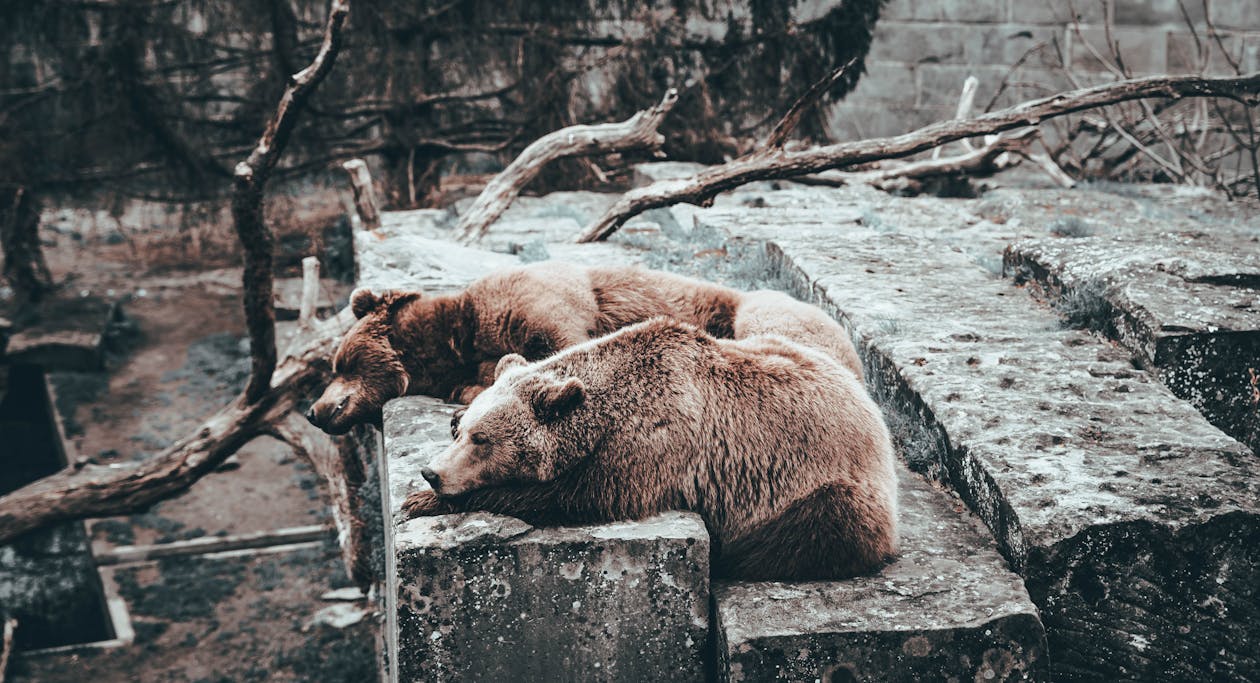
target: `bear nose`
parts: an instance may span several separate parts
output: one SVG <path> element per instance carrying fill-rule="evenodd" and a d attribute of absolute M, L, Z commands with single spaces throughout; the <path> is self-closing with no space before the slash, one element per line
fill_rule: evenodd
<path fill-rule="evenodd" d="M 420 475 L 429 483 L 433 490 L 438 491 L 441 487 L 441 477 L 433 470 L 427 466 L 420 469 Z"/>
<path fill-rule="evenodd" d="M 313 425 L 317 427 L 321 427 L 320 421 L 315 409 L 315 406 L 312 406 L 305 414 L 306 419 Z"/>

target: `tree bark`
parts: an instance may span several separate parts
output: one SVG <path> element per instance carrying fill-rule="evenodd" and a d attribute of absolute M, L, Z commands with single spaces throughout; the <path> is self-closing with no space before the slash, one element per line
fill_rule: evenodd
<path fill-rule="evenodd" d="M 312 92 L 330 71 L 340 50 L 342 29 L 349 11 L 349 0 L 333 0 L 320 49 L 309 66 L 292 76 L 270 121 L 249 156 L 235 167 L 232 206 L 234 226 L 244 250 L 243 301 L 251 348 L 251 375 L 244 394 L 245 401 L 252 403 L 262 400 L 270 385 L 270 378 L 276 366 L 275 325 L 273 294 L 273 235 L 265 222 L 263 200 L 265 185 L 286 146 L 299 114 Z"/>
<path fill-rule="evenodd" d="M 628 192 L 579 235 L 578 243 L 605 240 L 631 218 L 645 211 L 682 202 L 700 205 L 722 192 L 759 180 L 787 178 L 874 161 L 907 156 L 957 140 L 1035 125 L 1044 120 L 1085 110 L 1144 98 L 1225 97 L 1254 107 L 1260 100 L 1260 71 L 1241 77 L 1162 76 L 1128 80 L 1054 95 L 968 119 L 943 121 L 900 136 L 836 144 L 797 151 L 768 148 L 731 162 L 710 168 L 689 179 L 664 180 Z"/>
<path fill-rule="evenodd" d="M 528 146 L 510 165 L 492 179 L 459 223 L 459 240 L 466 243 L 480 238 L 486 234 L 491 224 L 503 214 L 525 186 L 534 179 L 545 165 L 559 158 L 617 153 L 641 149 L 659 149 L 665 138 L 656 130 L 679 98 L 677 91 L 670 88 L 659 104 L 637 113 L 626 121 L 593 125 L 575 125 L 549 133 Z"/>
<path fill-rule="evenodd" d="M 343 163 L 341 167 L 349 173 L 357 214 L 361 223 L 360 228 L 366 230 L 374 230 L 380 226 L 380 216 L 379 207 L 369 170 L 365 161 L 361 159 L 353 159 Z"/>
<path fill-rule="evenodd" d="M 38 232 L 40 221 L 40 203 L 35 195 L 25 188 L 19 188 L 6 192 L 0 202 L 0 246 L 3 250 L 4 260 L 3 275 L 15 292 L 15 299 L 19 310 L 33 304 L 38 304 L 53 287 L 53 280 L 43 254 Z"/>

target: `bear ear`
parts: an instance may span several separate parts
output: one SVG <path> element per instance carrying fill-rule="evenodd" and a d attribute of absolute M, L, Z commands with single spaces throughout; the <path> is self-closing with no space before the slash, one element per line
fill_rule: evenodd
<path fill-rule="evenodd" d="M 539 420 L 543 422 L 551 421 L 564 416 L 582 404 L 586 397 L 586 391 L 583 383 L 577 378 L 569 378 L 562 381 L 549 382 L 539 389 L 532 400 L 532 407 Z"/>
<path fill-rule="evenodd" d="M 504 356 L 499 360 L 496 366 L 494 376 L 495 382 L 506 371 L 512 368 L 527 365 L 528 361 L 520 354 L 511 353 Z"/>
<path fill-rule="evenodd" d="M 350 302 L 352 311 L 356 318 L 362 318 L 373 310 L 381 303 L 381 299 L 368 288 L 358 288 L 352 293 Z"/>

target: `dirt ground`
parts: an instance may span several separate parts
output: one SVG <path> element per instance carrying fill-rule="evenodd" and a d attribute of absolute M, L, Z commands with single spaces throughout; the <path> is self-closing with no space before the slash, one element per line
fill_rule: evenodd
<path fill-rule="evenodd" d="M 314 525 L 330 526 L 328 541 L 234 553 L 181 557 L 101 568 L 106 588 L 126 601 L 136 639 L 133 644 L 106 650 L 18 657 L 9 670 L 11 681 L 214 681 L 285 680 L 361 681 L 375 678 L 375 618 L 370 615 L 350 627 L 336 628 L 317 615 L 338 603 L 320 600 L 324 592 L 349 586 L 333 536 L 326 497 L 314 472 L 281 442 L 264 437 L 248 444 L 227 467 L 206 477 L 190 490 L 137 515 L 89 521 L 88 528 L 96 553 L 123 545 L 152 544 Z M 134 249 L 103 231 L 87 234 L 47 230 L 49 263 L 62 286 L 121 300 L 129 324 L 114 338 L 105 373 L 57 373 L 50 376 L 69 443 L 77 456 L 105 463 L 138 460 L 157 454 L 238 394 L 248 376 L 249 361 L 240 302 L 239 269 L 224 268 L 208 270 L 144 269 L 134 261 Z"/>

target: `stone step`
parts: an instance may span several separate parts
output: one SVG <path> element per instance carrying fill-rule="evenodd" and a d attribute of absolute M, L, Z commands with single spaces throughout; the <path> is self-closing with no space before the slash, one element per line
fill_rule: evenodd
<path fill-rule="evenodd" d="M 907 454 L 911 466 L 951 484 L 988 525 L 1004 555 L 1024 577 L 1046 627 L 1054 677 L 1099 680 L 1258 677 L 1260 665 L 1252 645 L 1260 640 L 1260 597 L 1260 464 L 1250 450 L 1222 433 L 1150 375 L 1134 369 L 1126 354 L 1085 331 L 1062 329 L 1059 318 L 945 241 L 850 225 L 839 231 L 825 226 L 825 214 L 800 222 L 783 213 L 746 209 L 696 212 L 697 229 L 724 230 L 732 241 L 761 242 L 770 267 L 778 269 L 786 286 L 824 306 L 849 327 L 863 352 L 870 386 L 884 406 L 894 432 L 913 435 L 904 441 L 927 447 Z"/>
<path fill-rule="evenodd" d="M 112 327 L 123 320 L 122 310 L 117 301 L 90 294 L 67 291 L 58 291 L 37 306 L 33 315 L 14 316 L 6 343 L 0 333 L 0 363 L 38 365 L 48 372 L 90 372 L 104 369 L 106 344 Z"/>
<path fill-rule="evenodd" d="M 1045 636 L 1038 615 L 1020 578 L 1009 570 L 988 533 L 975 519 L 954 509 L 957 500 L 931 486 L 920 476 L 901 468 L 899 491 L 902 550 L 897 560 L 877 574 L 837 582 L 721 582 L 713 586 L 719 679 L 734 681 L 807 681 L 1046 680 Z"/>
<path fill-rule="evenodd" d="M 410 397 L 392 401 L 385 407 L 385 454 L 381 464 L 387 533 L 386 634 L 391 664 L 390 681 L 517 680 L 702 681 L 705 677 L 705 653 L 709 623 L 709 541 L 702 522 L 695 514 L 674 512 L 637 522 L 573 527 L 535 528 L 516 518 L 484 513 L 439 516 L 400 521 L 399 506 L 409 491 L 426 487 L 418 468 L 450 442 L 450 406 L 424 397 Z"/>
<path fill-rule="evenodd" d="M 1119 342 L 1147 367 L 1152 368 L 1176 395 L 1191 402 L 1212 423 L 1260 453 L 1260 243 L 1257 237 L 1200 233 L 1139 236 L 1113 233 L 1103 236 L 1015 241 L 1006 252 L 1005 263 L 1018 282 L 1028 282 L 1040 295 L 1052 301 L 1075 324 L 1100 331 Z"/>
<path fill-rule="evenodd" d="M 537 529 L 510 517 L 478 513 L 400 521 L 399 506 L 409 491 L 428 487 L 418 472 L 432 454 L 449 445 L 449 414 L 456 407 L 420 396 L 390 401 L 385 410 L 385 457 L 382 474 L 389 521 L 387 614 L 400 680 L 498 677 L 506 672 L 563 678 L 585 671 L 598 680 L 654 680 L 703 677 L 708 627 L 708 537 L 698 516 L 671 512 L 645 521 L 586 527 Z M 877 575 L 840 582 L 784 583 L 725 583 L 715 589 L 719 653 L 709 653 L 721 679 L 814 678 L 851 662 L 856 680 L 914 680 L 930 671 L 971 678 L 993 670 L 1001 681 L 1044 678 L 1044 634 L 1023 584 L 1007 567 L 988 535 L 947 494 L 933 489 L 918 475 L 902 470 L 900 515 L 905 537 L 902 557 Z M 617 568 L 614 580 L 591 567 Z M 517 644 L 504 652 L 502 642 Z"/>

